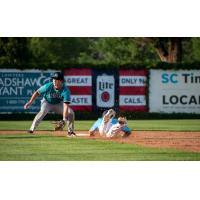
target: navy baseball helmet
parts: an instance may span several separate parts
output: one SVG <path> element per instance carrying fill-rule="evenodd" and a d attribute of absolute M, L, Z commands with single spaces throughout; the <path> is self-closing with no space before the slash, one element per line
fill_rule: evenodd
<path fill-rule="evenodd" d="M 55 72 L 52 77 L 51 75 L 52 80 L 53 79 L 60 80 L 64 80 L 64 76 L 63 73 L 59 72 Z"/>

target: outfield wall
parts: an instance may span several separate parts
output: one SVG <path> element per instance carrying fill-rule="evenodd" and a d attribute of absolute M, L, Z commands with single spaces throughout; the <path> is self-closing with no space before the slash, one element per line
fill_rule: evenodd
<path fill-rule="evenodd" d="M 181 113 L 200 113 L 200 70 L 158 70 L 136 69 L 110 69 L 70 68 L 64 70 L 65 81 L 71 92 L 71 106 L 76 111 L 98 112 L 112 107 L 113 108 L 119 111 L 126 112 Z M 0 113 L 10 113 L 27 112 L 34 113 L 39 111 L 41 98 L 38 98 L 29 110 L 24 110 L 23 106 L 31 96 L 34 91 L 44 84 L 51 80 L 50 77 L 55 70 L 50 70 L 46 71 L 42 70 L 28 70 L 6 69 L 1 69 L 0 74 Z"/>

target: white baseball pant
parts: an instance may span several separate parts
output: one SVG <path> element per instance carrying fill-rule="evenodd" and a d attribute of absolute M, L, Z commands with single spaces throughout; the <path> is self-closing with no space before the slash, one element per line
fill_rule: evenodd
<path fill-rule="evenodd" d="M 35 117 L 32 123 L 30 130 L 33 131 L 34 131 L 46 115 L 51 111 L 52 111 L 59 114 L 63 115 L 63 102 L 61 102 L 58 104 L 50 104 L 43 98 L 41 101 L 41 108 L 39 112 Z M 67 124 L 68 132 L 73 132 L 74 130 L 74 123 L 75 115 L 73 110 L 69 107 L 68 113 L 68 117 Z"/>

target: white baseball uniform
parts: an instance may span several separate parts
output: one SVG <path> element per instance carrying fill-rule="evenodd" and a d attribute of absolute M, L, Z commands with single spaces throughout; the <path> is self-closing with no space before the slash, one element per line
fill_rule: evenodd
<path fill-rule="evenodd" d="M 113 137 L 120 133 L 121 130 L 122 132 L 122 128 L 126 125 L 125 124 L 121 124 L 117 123 L 118 124 L 112 124 L 112 118 L 111 118 L 107 121 L 105 121 L 105 118 L 108 117 L 109 113 L 106 113 L 104 116 L 100 126 L 99 129 L 100 136 Z"/>

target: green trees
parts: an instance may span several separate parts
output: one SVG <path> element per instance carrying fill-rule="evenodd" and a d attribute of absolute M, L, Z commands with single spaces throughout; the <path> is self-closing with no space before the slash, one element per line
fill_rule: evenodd
<path fill-rule="evenodd" d="M 94 39 L 90 39 L 90 43 L 88 47 L 88 51 L 86 52 L 81 52 L 79 59 L 78 58 L 79 63 L 84 63 L 84 62 L 88 63 L 97 64 L 106 64 L 111 63 L 118 64 L 122 64 L 134 62 L 134 60 L 137 54 L 137 48 L 135 44 L 130 42 L 128 39 L 124 38 L 92 38 Z"/>
<path fill-rule="evenodd" d="M 150 62 L 151 60 L 158 61 L 157 56 L 156 58 L 156 53 L 152 47 L 154 47 L 150 44 L 148 45 L 140 42 L 135 38 L 95 38 L 90 40 L 90 44 L 88 48 L 88 52 L 82 52 L 79 58 L 79 63 L 84 63 L 84 62 L 88 63 L 97 64 L 114 64 L 121 65 L 129 63 Z"/>
<path fill-rule="evenodd" d="M 162 62 L 174 63 L 181 62 L 182 60 L 182 44 L 183 38 L 179 38 L 175 37 L 173 38 L 165 37 L 167 38 L 161 37 L 163 38 L 144 38 L 140 39 L 147 43 L 152 44 L 157 54 Z"/>
<path fill-rule="evenodd" d="M 0 38 L 0 64 L 13 65 L 22 65 L 25 63 L 29 62 L 29 39 L 27 38 Z"/>
<path fill-rule="evenodd" d="M 200 62 L 200 38 L 192 38 L 191 44 L 192 42 L 191 47 L 191 51 L 190 49 L 191 53 L 191 60 L 195 61 Z"/>
<path fill-rule="evenodd" d="M 44 63 L 51 64 L 61 64 L 76 63 L 79 56 L 82 51 L 87 51 L 87 48 L 89 43 L 88 38 L 31 38 L 29 50 L 31 51 L 32 56 L 31 60 L 34 62 L 41 63 L 46 64 Z"/>
<path fill-rule="evenodd" d="M 200 62 L 200 38 L 165 38 L 153 37 L 153 38 L 135 37 L 129 38 L 115 37 L 87 38 L 79 37 L 52 38 L 48 37 L 46 38 L 0 38 L 0 65 L 11 66 L 33 66 L 43 65 L 47 66 L 53 64 L 61 65 L 64 67 L 68 64 L 111 64 L 122 65 L 136 63 L 156 64 L 160 62 L 176 63 L 195 62 Z"/>

